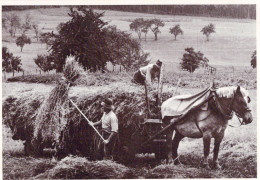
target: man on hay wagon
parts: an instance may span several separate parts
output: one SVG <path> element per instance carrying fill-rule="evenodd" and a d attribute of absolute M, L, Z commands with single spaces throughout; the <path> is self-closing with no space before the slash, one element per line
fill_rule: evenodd
<path fill-rule="evenodd" d="M 102 107 L 103 115 L 100 121 L 94 122 L 96 123 L 90 122 L 90 126 L 95 126 L 102 125 L 102 129 L 101 134 L 104 139 L 104 141 L 101 137 L 98 142 L 98 146 L 97 150 L 98 158 L 100 159 L 104 158 L 105 159 L 113 159 L 114 150 L 115 150 L 118 139 L 118 119 L 114 112 L 112 111 L 114 110 L 113 101 L 109 98 L 107 98 L 101 103 Z"/>
<path fill-rule="evenodd" d="M 162 62 L 158 59 L 156 63 L 154 64 L 149 64 L 146 66 L 142 67 L 137 71 L 134 74 L 132 81 L 134 83 L 142 85 L 146 85 L 144 84 L 146 83 L 150 85 L 151 85 L 153 80 L 157 77 L 159 81 L 161 66 L 162 66 Z"/>

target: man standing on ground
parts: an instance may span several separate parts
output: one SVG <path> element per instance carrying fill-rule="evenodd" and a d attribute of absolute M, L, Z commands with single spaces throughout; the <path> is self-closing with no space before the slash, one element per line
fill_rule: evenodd
<path fill-rule="evenodd" d="M 115 148 L 116 142 L 118 138 L 118 121 L 117 117 L 113 111 L 114 109 L 113 102 L 110 98 L 106 98 L 104 102 L 101 103 L 103 112 L 103 115 L 100 121 L 94 123 L 92 122 L 91 121 L 90 126 L 91 124 L 95 126 L 100 125 L 102 125 L 102 135 L 105 140 L 104 142 L 100 137 L 100 139 L 98 143 L 98 154 L 106 159 L 112 159 L 113 153 Z"/>

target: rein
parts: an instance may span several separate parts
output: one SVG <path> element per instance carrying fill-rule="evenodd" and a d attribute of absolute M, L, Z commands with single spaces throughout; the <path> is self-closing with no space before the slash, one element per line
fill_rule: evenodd
<path fill-rule="evenodd" d="M 243 119 L 242 122 L 238 116 L 236 116 L 240 123 L 240 125 L 236 126 L 235 126 L 228 124 L 228 126 L 236 128 L 240 127 L 243 123 Z"/>

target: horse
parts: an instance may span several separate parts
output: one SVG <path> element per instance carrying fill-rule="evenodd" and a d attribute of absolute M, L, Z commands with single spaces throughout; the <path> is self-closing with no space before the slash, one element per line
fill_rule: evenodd
<path fill-rule="evenodd" d="M 238 118 L 242 118 L 243 120 L 240 125 L 252 123 L 253 119 L 250 108 L 248 107 L 248 103 L 250 103 L 250 98 L 247 90 L 239 86 L 235 87 L 232 87 L 224 87 L 212 90 L 211 88 L 207 101 L 207 109 L 195 108 L 188 112 L 180 120 L 179 118 L 175 124 L 174 120 L 177 120 L 172 116 L 167 116 L 166 110 L 170 108 L 168 98 L 162 105 L 162 115 L 164 112 L 165 115 L 162 120 L 164 127 L 174 122 L 173 126 L 166 132 L 166 147 L 167 163 L 173 163 L 178 164 L 178 149 L 179 143 L 184 137 L 193 138 L 203 138 L 204 152 L 204 158 L 202 163 L 203 167 L 209 169 L 208 157 L 210 150 L 210 143 L 212 138 L 214 138 L 213 163 L 213 168 L 217 169 L 221 168 L 218 161 L 219 148 L 222 140 L 224 136 L 224 133 L 228 125 L 228 120 L 232 119 L 234 112 Z M 174 130 L 175 132 L 174 139 L 173 134 Z M 173 97 L 169 99 L 177 98 Z"/>

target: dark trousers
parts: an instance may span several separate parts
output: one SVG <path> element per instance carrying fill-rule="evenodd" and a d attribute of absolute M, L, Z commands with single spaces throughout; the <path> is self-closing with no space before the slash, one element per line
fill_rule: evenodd
<path fill-rule="evenodd" d="M 135 72 L 132 80 L 133 83 L 144 85 L 145 83 L 145 77 L 143 77 L 140 71 L 141 70 L 139 70 Z"/>
<path fill-rule="evenodd" d="M 104 144 L 103 140 L 100 137 L 98 144 L 98 153 L 99 159 L 113 159 L 114 152 L 116 144 L 118 138 L 118 134 L 116 132 L 112 137 L 108 144 Z M 107 131 L 102 131 L 102 133 L 101 133 L 104 139 L 107 139 L 110 135 L 112 133 L 105 132 Z"/>

